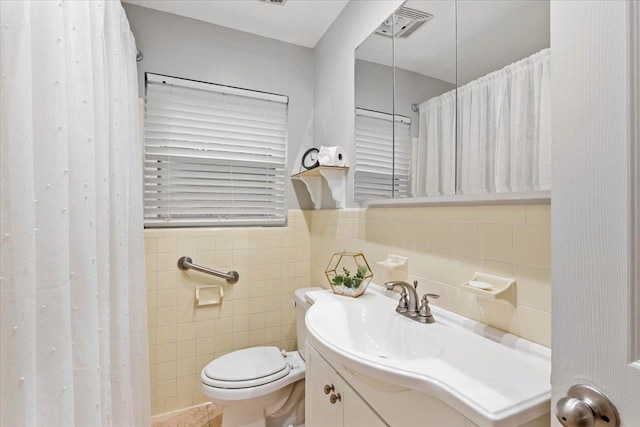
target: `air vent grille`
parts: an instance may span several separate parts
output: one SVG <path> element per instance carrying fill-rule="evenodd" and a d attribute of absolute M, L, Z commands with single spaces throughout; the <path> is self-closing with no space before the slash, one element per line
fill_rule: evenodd
<path fill-rule="evenodd" d="M 433 18 L 432 14 L 403 6 L 402 6 L 394 13 L 393 17 L 386 20 L 380 25 L 376 31 L 377 34 L 389 37 L 407 38 L 410 36 L 427 22 Z"/>
<path fill-rule="evenodd" d="M 281 6 L 285 4 L 287 0 L 258 0 L 265 3 L 279 5 Z"/>
<path fill-rule="evenodd" d="M 411 20 L 420 21 L 426 21 L 432 18 L 434 16 L 429 13 L 414 9 L 409 8 L 402 5 L 395 13 L 396 16 L 403 17 Z"/>

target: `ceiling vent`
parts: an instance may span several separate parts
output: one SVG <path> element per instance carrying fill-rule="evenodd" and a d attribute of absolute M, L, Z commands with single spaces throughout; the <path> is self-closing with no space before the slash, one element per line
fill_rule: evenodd
<path fill-rule="evenodd" d="M 433 18 L 433 15 L 422 11 L 401 6 L 392 16 L 386 20 L 377 28 L 376 32 L 377 34 L 389 37 L 407 38 L 427 22 Z"/>
<path fill-rule="evenodd" d="M 279 5 L 281 6 L 285 4 L 287 0 L 259 0 L 259 1 L 270 4 Z"/>

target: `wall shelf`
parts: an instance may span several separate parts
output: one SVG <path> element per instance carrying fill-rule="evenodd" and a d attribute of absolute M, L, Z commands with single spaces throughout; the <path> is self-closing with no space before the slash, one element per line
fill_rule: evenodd
<path fill-rule="evenodd" d="M 335 202 L 336 208 L 343 209 L 346 205 L 346 178 L 349 167 L 340 167 L 320 166 L 313 169 L 301 172 L 291 176 L 292 179 L 299 180 L 303 182 L 310 194 L 315 209 L 322 209 L 323 194 L 323 189 L 322 180 L 326 182 L 331 194 L 332 198 Z"/>
<path fill-rule="evenodd" d="M 430 206 L 442 206 L 457 205 L 461 206 L 468 205 L 503 205 L 526 204 L 550 204 L 551 200 L 551 192 L 547 190 L 542 190 L 538 191 L 505 193 L 497 193 L 470 195 L 456 195 L 440 196 L 418 197 L 395 199 L 385 199 L 373 200 L 365 202 L 364 206 L 369 208 L 384 207 L 407 207 Z"/>

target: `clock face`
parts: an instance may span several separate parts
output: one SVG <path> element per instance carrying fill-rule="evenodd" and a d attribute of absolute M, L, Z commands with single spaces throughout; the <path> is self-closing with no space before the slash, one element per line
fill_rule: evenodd
<path fill-rule="evenodd" d="M 302 158 L 302 165 L 306 170 L 312 169 L 319 166 L 318 157 L 319 150 L 316 148 L 311 148 L 305 152 Z"/>

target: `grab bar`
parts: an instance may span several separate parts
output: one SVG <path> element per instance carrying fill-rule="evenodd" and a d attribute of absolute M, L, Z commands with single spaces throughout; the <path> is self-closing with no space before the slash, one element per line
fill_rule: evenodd
<path fill-rule="evenodd" d="M 180 269 L 185 270 L 191 269 L 225 279 L 230 284 L 236 283 L 239 279 L 239 275 L 237 271 L 230 271 L 227 273 L 220 272 L 212 269 L 194 264 L 191 258 L 187 256 L 183 256 L 178 260 L 177 264 Z"/>

